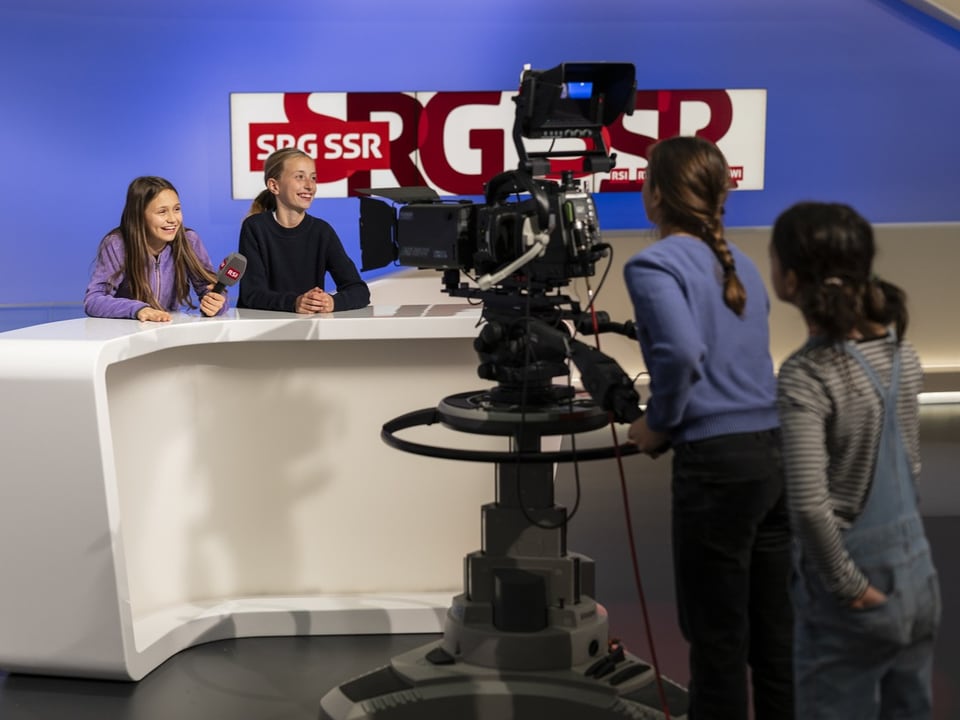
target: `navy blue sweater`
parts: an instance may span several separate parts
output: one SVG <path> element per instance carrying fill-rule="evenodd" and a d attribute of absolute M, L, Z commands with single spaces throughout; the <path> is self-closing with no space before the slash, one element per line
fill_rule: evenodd
<path fill-rule="evenodd" d="M 334 311 L 362 308 L 369 304 L 370 292 L 333 228 L 327 222 L 307 214 L 296 228 L 286 228 L 277 223 L 270 211 L 246 217 L 241 227 L 239 250 L 247 259 L 246 271 L 240 283 L 238 307 L 294 312 L 297 297 L 315 287 L 325 289 L 325 276 L 329 274 L 336 286 Z"/>

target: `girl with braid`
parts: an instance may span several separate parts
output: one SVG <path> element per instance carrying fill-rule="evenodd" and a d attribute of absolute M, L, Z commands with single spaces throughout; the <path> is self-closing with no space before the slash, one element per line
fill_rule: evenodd
<path fill-rule="evenodd" d="M 806 343 L 783 363 L 778 378 L 778 409 L 781 416 L 788 503 L 796 538 L 792 593 L 796 615 L 795 658 L 797 717 L 813 720 L 849 718 L 931 718 L 933 644 L 941 610 L 938 581 L 918 509 L 915 482 L 920 469 L 918 403 L 923 371 L 914 348 L 903 338 L 907 323 L 905 297 L 901 289 L 872 275 L 874 240 L 871 225 L 848 205 L 802 202 L 785 211 L 775 222 L 770 250 L 772 286 L 779 298 L 800 308 L 810 332 Z"/>
<path fill-rule="evenodd" d="M 790 535 L 785 499 L 775 395 L 776 381 L 769 346 L 769 300 L 761 274 L 747 256 L 725 239 L 722 218 L 731 176 L 725 157 L 713 143 L 699 137 L 675 137 L 659 142 L 651 148 L 643 189 L 644 208 L 660 239 L 630 259 L 625 267 L 625 282 L 634 306 L 639 344 L 651 380 L 645 414 L 630 426 L 629 439 L 653 458 L 672 448 L 672 543 L 679 625 L 689 645 L 689 717 L 693 720 L 747 720 L 752 701 L 756 720 L 790 720 L 793 716 L 792 667 L 792 614 L 788 590 Z"/>

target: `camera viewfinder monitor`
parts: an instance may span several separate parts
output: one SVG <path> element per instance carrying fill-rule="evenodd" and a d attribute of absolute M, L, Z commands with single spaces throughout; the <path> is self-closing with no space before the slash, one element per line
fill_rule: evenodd
<path fill-rule="evenodd" d="M 522 136 L 528 138 L 581 137 L 613 123 L 620 114 L 633 112 L 636 91 L 635 68 L 632 63 L 599 62 L 595 63 L 565 63 L 548 70 L 527 70 L 522 77 L 518 105 L 518 117 Z"/>

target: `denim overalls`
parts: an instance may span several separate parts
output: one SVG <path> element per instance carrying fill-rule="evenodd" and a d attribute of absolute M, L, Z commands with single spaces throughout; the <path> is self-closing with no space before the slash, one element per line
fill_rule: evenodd
<path fill-rule="evenodd" d="M 843 537 L 845 546 L 856 565 L 868 576 L 870 584 L 887 595 L 886 603 L 867 609 L 852 609 L 827 592 L 813 567 L 806 565 L 797 547 L 792 593 L 796 613 L 795 658 L 797 717 L 806 720 L 833 718 L 847 720 L 888 719 L 921 720 L 931 717 L 933 642 L 941 611 L 938 581 L 918 509 L 914 483 L 904 443 L 898 427 L 897 404 L 900 380 L 900 350 L 895 348 L 889 388 L 884 389 L 876 373 L 853 343 L 846 343 L 845 351 L 860 363 L 884 402 L 884 417 L 873 479 L 863 510 Z"/>

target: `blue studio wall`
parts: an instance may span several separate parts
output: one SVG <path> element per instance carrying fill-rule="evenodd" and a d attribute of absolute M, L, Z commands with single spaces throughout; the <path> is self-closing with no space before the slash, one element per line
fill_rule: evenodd
<path fill-rule="evenodd" d="M 450 0 L 343 0 L 339 2 L 272 0 L 21 0 L 0 4 L 0 196 L 5 210 L 0 238 L 0 306 L 80 302 L 97 243 L 118 222 L 127 184 L 138 174 L 163 174 L 179 186 L 187 224 L 201 233 L 215 261 L 236 249 L 238 229 L 249 202 L 231 199 L 229 97 L 232 92 L 310 92 L 444 90 L 513 90 L 524 62 L 543 70 L 565 61 L 628 61 L 636 64 L 639 88 L 764 88 L 768 89 L 765 190 L 734 193 L 726 216 L 731 225 L 768 225 L 785 206 L 804 198 L 840 199 L 856 205 L 874 222 L 960 221 L 960 33 L 895 0 L 593 0 L 454 2 Z M 358 201 L 353 199 L 317 200 L 312 211 L 334 223 L 358 264 Z M 601 226 L 606 229 L 646 226 L 638 196 L 613 194 L 598 197 Z"/>

